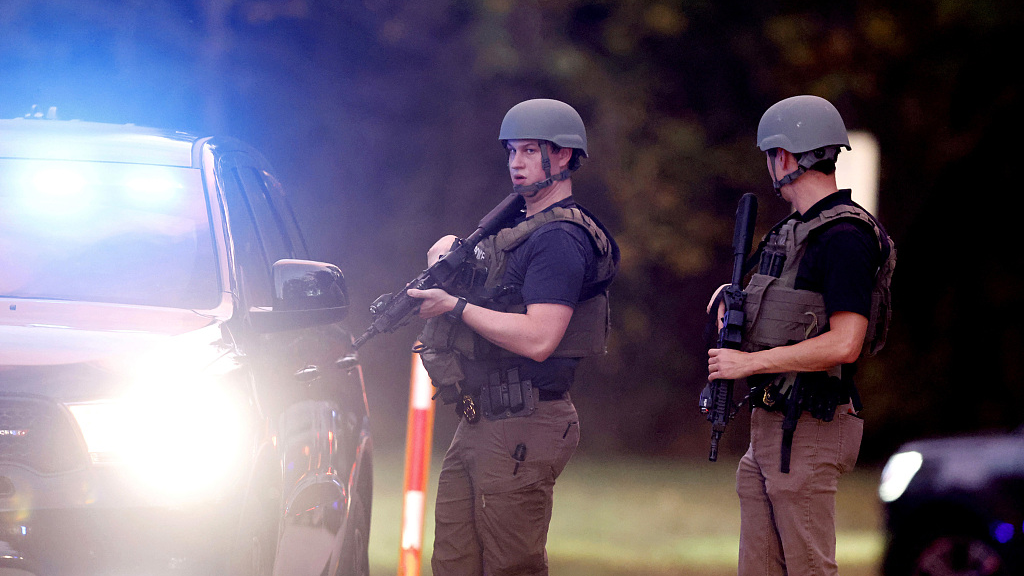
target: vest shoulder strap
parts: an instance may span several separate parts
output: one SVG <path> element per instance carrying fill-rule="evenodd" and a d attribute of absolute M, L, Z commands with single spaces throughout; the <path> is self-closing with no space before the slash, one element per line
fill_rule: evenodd
<path fill-rule="evenodd" d="M 797 231 L 795 240 L 798 245 L 802 243 L 816 230 L 837 220 L 850 219 L 866 223 L 874 232 L 884 259 L 891 249 L 892 243 L 884 230 L 875 218 L 860 206 L 855 204 L 842 204 L 822 211 L 815 218 L 796 227 Z"/>
<path fill-rule="evenodd" d="M 610 242 L 599 226 L 578 207 L 566 208 L 556 206 L 538 214 L 513 227 L 504 229 L 498 232 L 494 240 L 494 249 L 504 252 L 510 252 L 523 243 L 527 238 L 544 225 L 554 222 L 563 221 L 571 222 L 584 228 L 593 240 L 599 255 L 606 256 L 611 250 Z"/>

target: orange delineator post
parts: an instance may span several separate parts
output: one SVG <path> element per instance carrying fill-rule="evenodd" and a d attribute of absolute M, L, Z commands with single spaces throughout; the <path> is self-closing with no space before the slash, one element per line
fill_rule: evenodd
<path fill-rule="evenodd" d="M 405 471 L 404 478 L 401 547 L 398 568 L 398 576 L 419 576 L 421 565 L 427 483 L 429 472 L 434 414 L 434 404 L 431 398 L 433 390 L 429 377 L 421 362 L 419 354 L 413 352 L 407 429 Z"/>

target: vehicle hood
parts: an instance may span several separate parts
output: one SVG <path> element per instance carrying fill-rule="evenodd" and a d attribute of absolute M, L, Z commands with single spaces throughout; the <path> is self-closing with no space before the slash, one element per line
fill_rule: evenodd
<path fill-rule="evenodd" d="M 993 436 L 978 436 L 927 440 L 911 442 L 901 448 L 900 452 L 917 451 L 923 456 L 922 473 L 932 477 L 935 487 L 942 490 L 958 488 L 972 490 L 982 489 L 995 478 L 1024 475 L 1024 435 L 1016 434 Z"/>
<path fill-rule="evenodd" d="M 0 301 L 0 393 L 43 395 L 68 400 L 96 398 L 111 392 L 110 385 L 139 370 L 154 372 L 180 367 L 184 363 L 209 364 L 227 351 L 222 329 L 222 319 L 188 310 L 54 301 Z"/>
<path fill-rule="evenodd" d="M 0 366 L 45 365 L 101 361 L 139 352 L 157 346 L 170 339 L 216 323 L 211 317 L 190 310 L 56 301 L 10 303 L 3 301 L 5 305 L 0 312 Z"/>

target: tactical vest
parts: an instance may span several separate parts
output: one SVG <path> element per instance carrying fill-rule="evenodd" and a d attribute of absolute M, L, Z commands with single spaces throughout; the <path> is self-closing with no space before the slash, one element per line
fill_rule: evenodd
<path fill-rule="evenodd" d="M 485 239 L 478 244 L 478 260 L 475 266 L 485 274 L 482 291 L 470 289 L 465 295 L 472 303 L 502 312 L 525 313 L 526 309 L 519 292 L 511 292 L 501 285 L 507 266 L 509 254 L 541 227 L 551 222 L 566 221 L 580 226 L 588 233 L 597 257 L 597 271 L 595 283 L 601 290 L 577 303 L 564 335 L 551 358 L 578 358 L 605 354 L 610 321 L 607 287 L 617 271 L 617 253 L 611 240 L 594 217 L 579 207 L 565 208 L 556 206 Z M 492 344 L 461 323 L 443 315 L 428 320 L 420 337 L 421 358 L 435 386 L 455 384 L 464 378 L 459 357 L 472 360 L 494 360 L 517 357 L 516 355 Z"/>
<path fill-rule="evenodd" d="M 895 265 L 896 253 L 894 245 L 873 217 L 857 205 L 842 204 L 823 211 L 807 223 L 793 217 L 776 226 L 768 235 L 762 248 L 758 272 L 752 276 L 746 290 L 744 339 L 741 348 L 746 351 L 757 351 L 800 342 L 824 333 L 829 327 L 823 295 L 815 291 L 795 289 L 795 281 L 811 235 L 822 226 L 840 219 L 858 220 L 870 224 L 885 260 L 876 272 L 864 348 L 866 354 L 875 354 L 883 347 L 891 317 L 890 284 Z M 777 408 L 781 402 L 785 410 L 780 451 L 780 472 L 789 473 L 793 437 L 801 413 L 805 410 L 823 421 L 831 421 L 838 403 L 851 398 L 856 409 L 862 408 L 853 383 L 842 380 L 841 366 L 837 365 L 826 371 L 829 377 L 808 390 L 796 385 L 798 373 L 793 372 L 776 375 L 769 381 L 753 377 L 748 383 L 758 381 L 757 387 L 764 387 L 763 399 L 755 396 L 757 405 Z"/>
<path fill-rule="evenodd" d="M 814 291 L 794 289 L 799 267 L 807 248 L 808 240 L 816 229 L 839 219 L 859 220 L 870 225 L 876 236 L 884 261 L 876 273 L 864 350 L 869 356 L 877 353 L 884 346 L 891 317 L 891 300 L 890 285 L 896 259 L 896 251 L 892 241 L 869 213 L 858 206 L 843 204 L 823 211 L 815 218 L 807 222 L 792 218 L 775 227 L 768 235 L 762 249 L 758 272 L 753 274 L 746 288 L 744 339 L 742 349 L 746 351 L 756 351 L 800 342 L 824 333 L 829 328 L 823 295 Z M 838 377 L 840 367 L 836 366 L 828 373 Z M 782 376 L 791 382 L 796 373 Z"/>

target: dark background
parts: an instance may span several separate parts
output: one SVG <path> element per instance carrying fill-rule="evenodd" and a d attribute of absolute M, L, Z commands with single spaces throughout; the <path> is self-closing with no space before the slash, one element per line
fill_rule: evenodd
<path fill-rule="evenodd" d="M 740 194 L 756 191 L 761 199 L 760 234 L 788 210 L 773 194 L 753 137 L 760 114 L 776 100 L 802 93 L 821 95 L 836 104 L 849 127 L 876 135 L 882 154 L 879 213 L 900 251 L 893 287 L 895 314 L 888 346 L 879 356 L 861 361 L 859 379 L 867 423 L 862 459 L 877 462 L 909 437 L 1014 429 L 1022 421 L 1022 333 L 1019 321 L 1021 192 L 1015 159 L 1024 132 L 1020 48 L 1024 4 L 994 0 L 846 1 L 821 4 L 754 0 L 361 0 L 0 0 L 0 117 L 22 117 L 33 105 L 57 107 L 60 118 L 146 125 L 242 138 L 262 150 L 276 167 L 313 241 L 315 257 L 337 263 L 346 271 L 355 304 L 350 325 L 358 333 L 370 322 L 366 307 L 378 294 L 398 288 L 423 268 L 425 250 L 443 233 L 468 234 L 480 217 L 511 190 L 496 132 L 506 109 L 526 98 L 549 97 L 571 102 L 587 121 L 591 158 L 574 177 L 577 200 L 601 215 L 623 247 L 623 269 L 612 290 L 614 332 L 609 356 L 588 363 L 573 394 L 585 425 L 582 451 L 674 457 L 706 454 L 709 428 L 695 408 L 706 374 L 703 309 L 713 288 L 728 280 L 733 213 Z M 400 450 L 404 434 L 410 352 L 418 325 L 375 338 L 361 350 L 379 450 Z M 747 442 L 743 416 L 727 432 L 723 454 L 739 454 Z M 437 445 L 447 443 L 456 418 L 444 407 L 437 416 Z"/>

